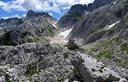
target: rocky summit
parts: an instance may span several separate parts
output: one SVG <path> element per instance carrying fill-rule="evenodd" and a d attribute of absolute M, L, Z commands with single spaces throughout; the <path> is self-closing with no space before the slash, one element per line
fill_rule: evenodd
<path fill-rule="evenodd" d="M 28 11 L 25 17 L 20 18 L 16 18 L 0 19 L 0 82 L 128 82 L 128 27 L 127 29 L 128 23 L 128 0 L 96 0 L 92 3 L 87 4 L 89 5 L 83 4 L 76 4 L 71 7 L 58 21 L 46 12 L 39 12 L 31 10 Z"/>

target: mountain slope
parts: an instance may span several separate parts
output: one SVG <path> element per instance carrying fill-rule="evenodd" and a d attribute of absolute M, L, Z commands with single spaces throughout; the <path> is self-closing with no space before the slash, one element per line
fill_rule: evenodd
<path fill-rule="evenodd" d="M 128 54 L 127 56 L 128 48 L 128 30 L 127 25 L 128 27 L 128 22 L 127 17 L 128 19 L 128 14 L 127 7 L 125 7 L 125 3 L 123 2 L 126 0 L 114 0 L 116 1 L 109 3 L 111 4 L 104 5 L 92 11 L 85 15 L 84 13 L 84 18 L 75 26 L 71 33 L 69 37 L 71 37 L 68 39 L 72 39 L 76 40 L 76 42 L 80 40 L 82 43 L 83 48 L 86 48 L 86 53 L 96 58 L 100 61 L 101 61 L 106 65 L 110 67 L 115 70 L 118 70 L 119 73 L 123 72 L 126 74 L 122 76 L 126 78 L 127 78 L 128 74 L 128 62 Z M 90 48 L 89 46 L 90 44 Z"/>
<path fill-rule="evenodd" d="M 123 5 L 123 1 L 117 0 L 116 2 L 103 6 L 91 12 L 84 16 L 84 19 L 81 21 L 80 22 L 77 26 L 75 26 L 71 34 L 71 37 L 69 38 L 74 38 L 79 39 L 79 38 L 84 40 L 84 42 L 89 43 L 89 42 L 93 42 L 100 39 L 100 38 L 104 38 L 114 36 L 112 35 L 118 34 L 116 33 L 120 31 L 120 30 L 119 26 L 124 24 L 122 24 L 122 21 L 126 15 L 127 11 L 125 9 Z M 115 23 L 117 24 L 111 27 L 113 27 L 115 28 L 111 28 L 107 30 L 104 28 L 108 28 L 112 26 L 110 25 L 114 24 Z M 116 27 L 114 26 L 119 25 Z M 119 23 L 116 23 L 117 21 Z"/>
<path fill-rule="evenodd" d="M 79 22 L 81 18 L 84 13 L 84 6 L 80 4 L 78 4 L 73 6 L 72 6 L 70 10 L 68 11 L 70 12 L 68 12 L 62 17 L 61 18 L 57 23 L 58 27 L 63 28 L 71 28 Z"/>
<path fill-rule="evenodd" d="M 62 28 L 71 28 L 78 24 L 79 24 L 79 22 L 83 20 L 84 16 L 82 15 L 86 14 L 85 15 L 94 10 L 102 6 L 109 4 L 115 0 L 95 0 L 94 2 L 87 5 L 85 4 L 86 5 L 79 4 L 73 5 L 67 13 L 63 16 L 61 18 L 58 22 L 57 25 Z"/>
<path fill-rule="evenodd" d="M 42 13 L 38 12 L 40 13 L 37 12 L 37 13 L 33 11 L 28 11 L 28 12 L 27 16 L 21 19 L 19 19 L 20 21 L 20 23 L 12 25 L 11 30 L 7 31 L 2 37 L 1 35 L 0 44 L 3 45 L 15 45 L 22 44 L 28 42 L 36 42 L 46 40 L 45 38 L 48 37 L 53 37 L 55 33 L 58 30 L 51 24 L 54 23 L 55 19 L 54 19 L 49 15 L 46 13 Z M 52 22 L 49 22 L 50 21 Z"/>

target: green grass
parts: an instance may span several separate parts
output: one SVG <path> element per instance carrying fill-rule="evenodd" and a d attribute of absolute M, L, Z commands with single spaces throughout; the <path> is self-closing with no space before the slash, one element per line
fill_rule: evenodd
<path fill-rule="evenodd" d="M 122 51 L 125 52 L 127 52 L 128 54 L 128 43 L 126 42 L 124 43 L 120 46 Z"/>
<path fill-rule="evenodd" d="M 39 42 L 40 40 L 40 38 L 35 36 L 28 36 L 24 39 L 26 39 L 26 42 L 32 43 L 35 42 Z"/>
<path fill-rule="evenodd" d="M 116 37 L 111 39 L 108 41 L 109 46 L 110 45 L 111 45 L 115 43 L 118 45 L 120 45 L 122 42 L 120 38 Z"/>
<path fill-rule="evenodd" d="M 116 38 L 113 38 L 109 40 L 100 41 L 98 45 L 99 46 L 106 48 L 110 46 L 117 45 L 117 46 L 121 44 L 122 44 L 122 40 L 120 38 L 114 37 Z"/>
<path fill-rule="evenodd" d="M 99 51 L 99 53 L 97 54 L 97 58 L 100 59 L 111 59 L 113 54 L 110 50 L 103 50 Z"/>
<path fill-rule="evenodd" d="M 54 32 L 53 32 L 51 27 L 49 27 L 51 26 L 47 27 L 48 31 L 48 35 L 52 36 L 53 37 L 54 36 Z"/>
<path fill-rule="evenodd" d="M 116 37 L 112 37 L 114 38 L 103 40 L 98 42 L 94 48 L 96 49 L 90 49 L 88 53 L 92 53 L 90 54 L 93 55 L 92 51 L 93 52 L 97 53 L 96 57 L 98 60 L 102 60 L 102 61 L 106 60 L 110 61 L 108 60 L 113 60 L 116 64 L 120 66 L 128 69 L 128 62 L 127 64 L 128 61 L 123 57 L 127 57 L 128 51 L 128 42 L 125 40 L 121 38 Z"/>
<path fill-rule="evenodd" d="M 37 69 L 37 65 L 34 63 L 30 64 L 28 64 L 26 70 L 25 75 L 30 78 L 31 78 L 32 75 L 36 73 L 39 73 L 39 70 Z"/>

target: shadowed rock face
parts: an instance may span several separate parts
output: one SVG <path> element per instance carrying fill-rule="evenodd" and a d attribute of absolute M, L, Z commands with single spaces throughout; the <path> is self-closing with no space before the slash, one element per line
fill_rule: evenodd
<path fill-rule="evenodd" d="M 109 4 L 112 4 L 110 3 L 116 0 L 94 0 L 94 2 L 87 5 L 89 6 L 85 9 L 88 11 L 92 11 L 102 6 Z"/>
<path fill-rule="evenodd" d="M 81 14 L 85 13 L 85 11 L 87 7 L 86 5 L 78 4 L 75 5 L 74 4 L 68 12 L 69 13 L 77 13 Z"/>
<path fill-rule="evenodd" d="M 126 14 L 127 12 L 124 7 L 123 1 L 118 1 L 118 0 L 114 2 L 113 2 L 110 4 L 108 4 L 97 9 L 91 12 L 86 15 L 84 15 L 84 17 L 82 21 L 80 21 L 80 23 L 74 27 L 73 32 L 72 30 L 71 37 L 69 38 L 82 39 L 83 39 L 85 43 L 95 42 L 96 41 L 102 38 L 110 37 L 116 35 L 114 34 L 120 33 L 121 27 L 121 26 L 122 24 L 123 26 L 122 27 L 125 27 L 124 21 L 123 21 L 127 14 Z M 117 22 L 119 21 L 120 21 L 120 22 L 113 26 L 112 27 L 111 29 L 107 30 L 104 29 L 106 28 Z"/>
<path fill-rule="evenodd" d="M 73 5 L 69 11 L 58 21 L 57 25 L 62 28 L 71 28 L 78 24 L 79 24 L 79 22 L 83 20 L 83 16 L 81 15 L 86 14 L 87 14 L 87 13 L 92 11 L 102 6 L 109 4 L 113 1 L 115 0 L 95 0 L 94 3 L 90 3 L 87 7 L 86 3 L 85 5 L 79 4 Z"/>
<path fill-rule="evenodd" d="M 85 12 L 86 4 L 85 6 L 81 4 L 76 4 L 78 5 L 73 5 L 69 11 L 58 21 L 57 25 L 61 28 L 71 28 L 75 26 L 77 24 L 78 24 L 82 16 Z"/>
<path fill-rule="evenodd" d="M 114 71 L 105 66 L 102 62 L 99 62 L 95 59 L 85 54 L 79 54 L 73 57 L 75 58 L 72 59 L 72 63 L 75 68 L 80 74 L 82 77 L 84 81 L 82 82 L 113 82 L 115 81 L 120 82 L 122 81 L 127 82 L 127 81 L 125 78 L 124 80 Z"/>
<path fill-rule="evenodd" d="M 71 7 L 70 11 L 65 14 L 58 22 L 58 24 L 57 22 L 58 27 L 63 28 L 71 28 L 78 23 L 81 18 L 82 14 L 84 14 L 84 12 L 83 5 L 73 5 L 75 6 Z"/>
<path fill-rule="evenodd" d="M 52 24 L 55 20 L 49 15 L 46 13 L 37 13 L 33 11 L 29 11 L 27 15 L 28 16 L 20 19 L 16 19 L 21 22 L 15 24 L 10 27 L 11 28 L 5 28 L 5 30 L 7 29 L 7 31 L 6 32 L 2 34 L 0 41 L 0 44 L 3 45 L 15 45 L 22 44 L 28 42 L 37 42 L 45 40 L 45 37 L 53 37 L 55 33 L 57 30 Z M 11 18 L 10 20 L 12 21 Z M 3 28 L 2 30 L 4 30 Z M 9 29 L 11 30 L 8 30 Z"/>

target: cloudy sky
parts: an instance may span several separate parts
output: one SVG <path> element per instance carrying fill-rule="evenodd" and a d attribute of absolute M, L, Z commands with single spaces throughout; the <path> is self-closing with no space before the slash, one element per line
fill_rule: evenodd
<path fill-rule="evenodd" d="M 56 18 L 58 18 L 62 16 L 73 4 L 87 4 L 94 1 L 95 0 L 0 0 L 0 18 L 16 17 L 21 17 L 25 16 L 26 12 L 29 10 L 40 11 L 44 11 L 49 13 Z"/>

